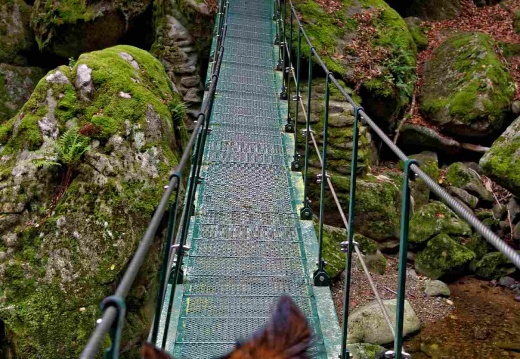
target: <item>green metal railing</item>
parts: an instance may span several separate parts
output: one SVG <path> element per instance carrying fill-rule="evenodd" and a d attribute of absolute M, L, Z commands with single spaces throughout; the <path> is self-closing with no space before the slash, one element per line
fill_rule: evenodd
<path fill-rule="evenodd" d="M 168 310 L 168 321 L 171 314 L 175 285 L 181 280 L 179 276 L 186 247 L 190 217 L 193 213 L 193 205 L 198 183 L 204 150 L 224 51 L 224 41 L 227 31 L 226 19 L 228 3 L 224 0 L 220 0 L 216 17 L 214 33 L 214 51 L 212 58 L 208 91 L 191 136 L 185 148 L 179 163 L 173 171 L 159 204 L 145 233 L 114 294 L 104 299 L 101 305 L 102 316 L 80 356 L 81 359 L 96 358 L 106 335 L 110 336 L 111 346 L 105 352 L 105 359 L 115 359 L 119 358 L 121 338 L 126 312 L 125 298 L 129 292 L 138 273 L 156 237 L 165 213 L 169 212 L 167 229 L 164 244 L 154 320 L 148 340 L 155 345 L 158 339 L 160 319 L 168 283 L 172 284 Z M 183 173 L 191 161 L 191 169 L 188 181 L 185 205 L 182 213 L 179 227 L 176 236 L 177 216 L 180 196 L 179 191 L 182 181 Z M 162 347 L 164 350 L 169 325 L 165 325 L 162 341 Z M 169 271 L 173 266 L 173 272 Z"/>
<path fill-rule="evenodd" d="M 394 350 L 386 353 L 386 357 L 399 359 L 410 356 L 402 349 L 406 274 L 407 248 L 410 207 L 410 191 L 409 182 L 416 177 L 421 178 L 429 188 L 457 214 L 464 219 L 481 235 L 516 266 L 520 269 L 520 255 L 504 242 L 452 197 L 424 172 L 419 167 L 419 163 L 407 157 L 374 122 L 352 98 L 350 93 L 342 87 L 320 57 L 301 23 L 300 18 L 291 0 L 275 0 L 278 28 L 276 43 L 280 46 L 278 70 L 283 71 L 284 82 L 280 97 L 291 101 L 290 90 L 291 76 L 295 86 L 295 121 L 290 118 L 291 106 L 288 107 L 286 132 L 294 132 L 295 148 L 293 170 L 301 170 L 296 127 L 300 106 L 306 121 L 304 133 L 305 146 L 303 170 L 304 182 L 304 200 L 300 215 L 302 219 L 312 219 L 312 214 L 309 197 L 309 166 L 310 148 L 312 143 L 321 164 L 321 173 L 317 179 L 320 183 L 319 224 L 319 252 L 314 280 L 316 286 L 329 285 L 330 279 L 325 269 L 325 263 L 323 259 L 323 233 L 326 184 L 330 190 L 347 231 L 347 240 L 341 244 L 341 250 L 346 252 L 346 271 L 343 314 L 341 359 L 348 358 L 347 338 L 351 280 L 352 252 L 356 252 L 388 326 L 394 337 Z M 377 289 L 365 264 L 358 244 L 354 240 L 354 232 L 356 181 L 358 167 L 359 127 L 360 121 L 364 122 L 391 150 L 400 160 L 404 161 L 404 170 L 401 207 L 399 262 L 396 317 L 393 323 L 378 293 Z M 350 188 L 347 220 L 327 170 L 328 123 L 330 88 L 332 83 L 354 108 L 353 143 L 351 162 Z M 326 73 L 325 96 L 325 107 L 323 120 L 322 149 L 321 154 L 310 125 L 313 63 L 317 64 Z M 307 102 L 305 107 L 300 94 L 300 83 L 302 44 L 302 37 L 310 49 L 308 64 Z M 297 27 L 297 40 L 296 49 L 288 42 L 286 28 L 289 24 L 289 36 L 291 43 L 294 35 L 293 28 Z M 296 72 L 293 67 L 294 62 L 291 56 L 293 50 L 296 54 Z"/>

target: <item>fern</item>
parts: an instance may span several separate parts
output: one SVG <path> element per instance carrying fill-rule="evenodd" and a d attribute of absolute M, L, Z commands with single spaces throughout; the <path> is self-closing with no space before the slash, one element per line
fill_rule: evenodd
<path fill-rule="evenodd" d="M 37 158 L 39 159 L 34 159 L 30 161 L 39 169 L 40 168 L 42 168 L 61 167 L 61 163 L 44 158 Z"/>
<path fill-rule="evenodd" d="M 86 153 L 90 148 L 90 139 L 87 137 L 79 134 L 79 129 L 75 127 L 68 130 L 56 141 L 55 145 L 55 149 L 57 153 L 59 161 L 66 165 L 70 167 L 76 167 L 84 153 Z"/>
<path fill-rule="evenodd" d="M 180 103 L 174 105 L 170 105 L 170 109 L 174 123 L 176 123 L 180 122 L 185 118 L 187 109 L 186 105 L 184 103 L 180 102 Z"/>

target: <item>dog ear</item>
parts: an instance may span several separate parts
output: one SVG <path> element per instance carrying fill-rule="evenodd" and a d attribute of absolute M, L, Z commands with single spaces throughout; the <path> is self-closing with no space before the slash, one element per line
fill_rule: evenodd
<path fill-rule="evenodd" d="M 299 308 L 289 296 L 282 296 L 279 301 L 275 310 L 271 318 L 265 327 L 263 335 L 269 344 L 276 347 L 284 353 L 283 357 L 290 358 L 305 358 L 311 343 L 311 331 L 306 318 Z"/>
<path fill-rule="evenodd" d="M 155 347 L 151 344 L 147 342 L 145 342 L 141 349 L 141 357 L 144 359 L 173 359 L 171 356 L 164 351 L 160 349 Z"/>

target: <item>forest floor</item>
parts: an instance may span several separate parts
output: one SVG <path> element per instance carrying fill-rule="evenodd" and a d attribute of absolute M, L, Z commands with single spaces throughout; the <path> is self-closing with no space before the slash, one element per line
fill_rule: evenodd
<path fill-rule="evenodd" d="M 436 359 L 460 358 L 520 359 L 520 303 L 515 301 L 515 292 L 491 282 L 478 279 L 473 276 L 463 277 L 450 284 L 451 294 L 450 298 L 430 297 L 424 293 L 424 285 L 427 278 L 419 276 L 410 268 L 407 275 L 406 292 L 407 299 L 421 321 L 422 330 L 406 340 L 404 349 L 415 359 L 435 358 Z M 353 310 L 375 299 L 370 286 L 362 270 L 353 262 L 350 309 Z M 387 256 L 387 269 L 384 275 L 371 274 L 380 295 L 383 300 L 396 298 L 397 282 L 397 257 Z M 344 280 L 335 280 L 332 286 L 332 293 L 340 324 L 343 312 Z"/>

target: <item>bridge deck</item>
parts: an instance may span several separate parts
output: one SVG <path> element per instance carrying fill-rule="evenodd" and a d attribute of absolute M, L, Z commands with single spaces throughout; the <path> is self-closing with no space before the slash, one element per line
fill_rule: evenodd
<path fill-rule="evenodd" d="M 271 1 L 251 0 L 231 0 L 228 18 L 228 30 L 224 55 L 205 154 L 203 172 L 204 181 L 199 187 L 196 207 L 189 240 L 191 249 L 185 261 L 186 273 L 182 293 L 177 296 L 177 308 L 168 349 L 177 358 L 212 358 L 227 352 L 238 339 L 248 337 L 265 323 L 280 294 L 289 294 L 308 317 L 315 333 L 316 343 L 313 358 L 329 358 L 325 349 L 316 301 L 309 274 L 315 267 L 314 258 L 307 260 L 301 225 L 296 206 L 300 202 L 289 167 L 288 136 L 283 134 L 284 117 L 283 104 L 279 99 L 280 77 L 274 70 L 277 58 L 277 50 L 272 44 L 275 34 L 275 25 L 272 19 L 273 6 Z"/>

